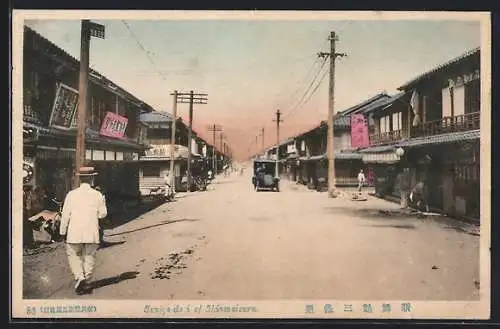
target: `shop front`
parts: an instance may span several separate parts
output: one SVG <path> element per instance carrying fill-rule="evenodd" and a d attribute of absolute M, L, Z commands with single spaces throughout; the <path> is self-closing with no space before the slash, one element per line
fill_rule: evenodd
<path fill-rule="evenodd" d="M 74 187 L 75 169 L 75 135 L 70 133 L 41 127 L 35 128 L 31 124 L 31 129 L 37 129 L 37 136 L 36 140 L 25 141 L 24 150 L 24 162 L 26 169 L 29 165 L 33 173 L 31 179 L 24 181 L 24 185 L 41 188 L 51 197 L 60 200 L 64 200 L 65 196 Z M 139 191 L 138 185 L 139 155 L 143 152 L 144 146 L 125 140 L 115 140 L 108 138 L 100 137 L 88 132 L 86 137 L 85 165 L 94 166 L 98 172 L 95 184 L 109 194 L 110 200 L 123 200 L 132 198 L 138 195 Z"/>

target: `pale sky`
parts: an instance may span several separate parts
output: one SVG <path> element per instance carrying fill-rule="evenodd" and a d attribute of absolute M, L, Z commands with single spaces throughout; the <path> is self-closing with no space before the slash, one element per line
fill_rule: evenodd
<path fill-rule="evenodd" d="M 91 38 L 90 66 L 157 110 L 171 112 L 173 90 L 208 93 L 208 105 L 194 105 L 194 129 L 210 143 L 213 139 L 205 126 L 215 123 L 223 127 L 228 143 L 237 157 L 242 158 L 256 152 L 255 139 L 261 128 L 265 126 L 265 146 L 276 144 L 275 112 L 278 107 L 284 115 L 280 134 L 283 139 L 303 131 L 325 119 L 328 107 L 328 75 L 326 74 L 320 86 L 305 105 L 297 107 L 291 115 L 287 116 L 300 98 L 319 69 L 317 51 L 329 51 L 328 36 L 332 30 L 338 34 L 337 51 L 347 53 L 348 57 L 337 60 L 335 80 L 335 111 L 343 110 L 383 91 L 394 94 L 398 86 L 426 71 L 480 45 L 480 22 L 470 21 L 343 21 L 327 20 L 293 21 L 217 20 L 179 21 L 163 20 L 147 21 L 125 20 L 140 44 L 149 52 L 154 64 L 150 61 L 122 20 L 92 20 L 106 26 L 106 40 Z M 80 20 L 30 20 L 26 24 L 78 59 L 79 55 Z M 178 106 L 179 115 L 187 119 L 187 103 Z"/>

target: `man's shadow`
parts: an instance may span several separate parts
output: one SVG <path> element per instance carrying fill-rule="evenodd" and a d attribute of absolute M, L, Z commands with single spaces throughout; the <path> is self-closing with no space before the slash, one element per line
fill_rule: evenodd
<path fill-rule="evenodd" d="M 90 294 L 95 289 L 101 288 L 107 286 L 120 283 L 121 282 L 126 280 L 135 279 L 140 272 L 136 271 L 128 271 L 130 272 L 125 272 L 115 276 L 102 279 L 90 282 L 89 283 L 86 288 L 84 294 Z"/>

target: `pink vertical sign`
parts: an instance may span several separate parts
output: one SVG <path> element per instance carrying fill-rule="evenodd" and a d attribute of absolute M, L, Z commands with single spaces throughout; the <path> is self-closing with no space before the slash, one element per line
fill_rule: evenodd
<path fill-rule="evenodd" d="M 354 148 L 365 147 L 369 146 L 369 136 L 367 120 L 363 114 L 352 114 L 351 117 L 351 146 Z"/>

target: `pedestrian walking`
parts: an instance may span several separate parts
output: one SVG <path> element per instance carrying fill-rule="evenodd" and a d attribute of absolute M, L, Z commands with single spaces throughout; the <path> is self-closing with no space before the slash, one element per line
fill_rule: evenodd
<path fill-rule="evenodd" d="M 80 177 L 80 186 L 74 189 L 67 194 L 64 202 L 61 219 L 60 234 L 65 237 L 67 250 L 68 262 L 76 281 L 75 290 L 76 294 L 83 294 L 89 290 L 89 282 L 92 277 L 95 264 L 95 256 L 100 243 L 99 232 L 99 220 L 105 218 L 107 214 L 106 202 L 104 196 L 98 191 L 92 188 L 94 177 L 97 173 L 95 172 L 93 167 L 81 167 L 78 173 Z"/>
<path fill-rule="evenodd" d="M 358 191 L 361 192 L 361 190 L 366 180 L 363 170 L 361 169 L 359 173 L 358 174 Z"/>

